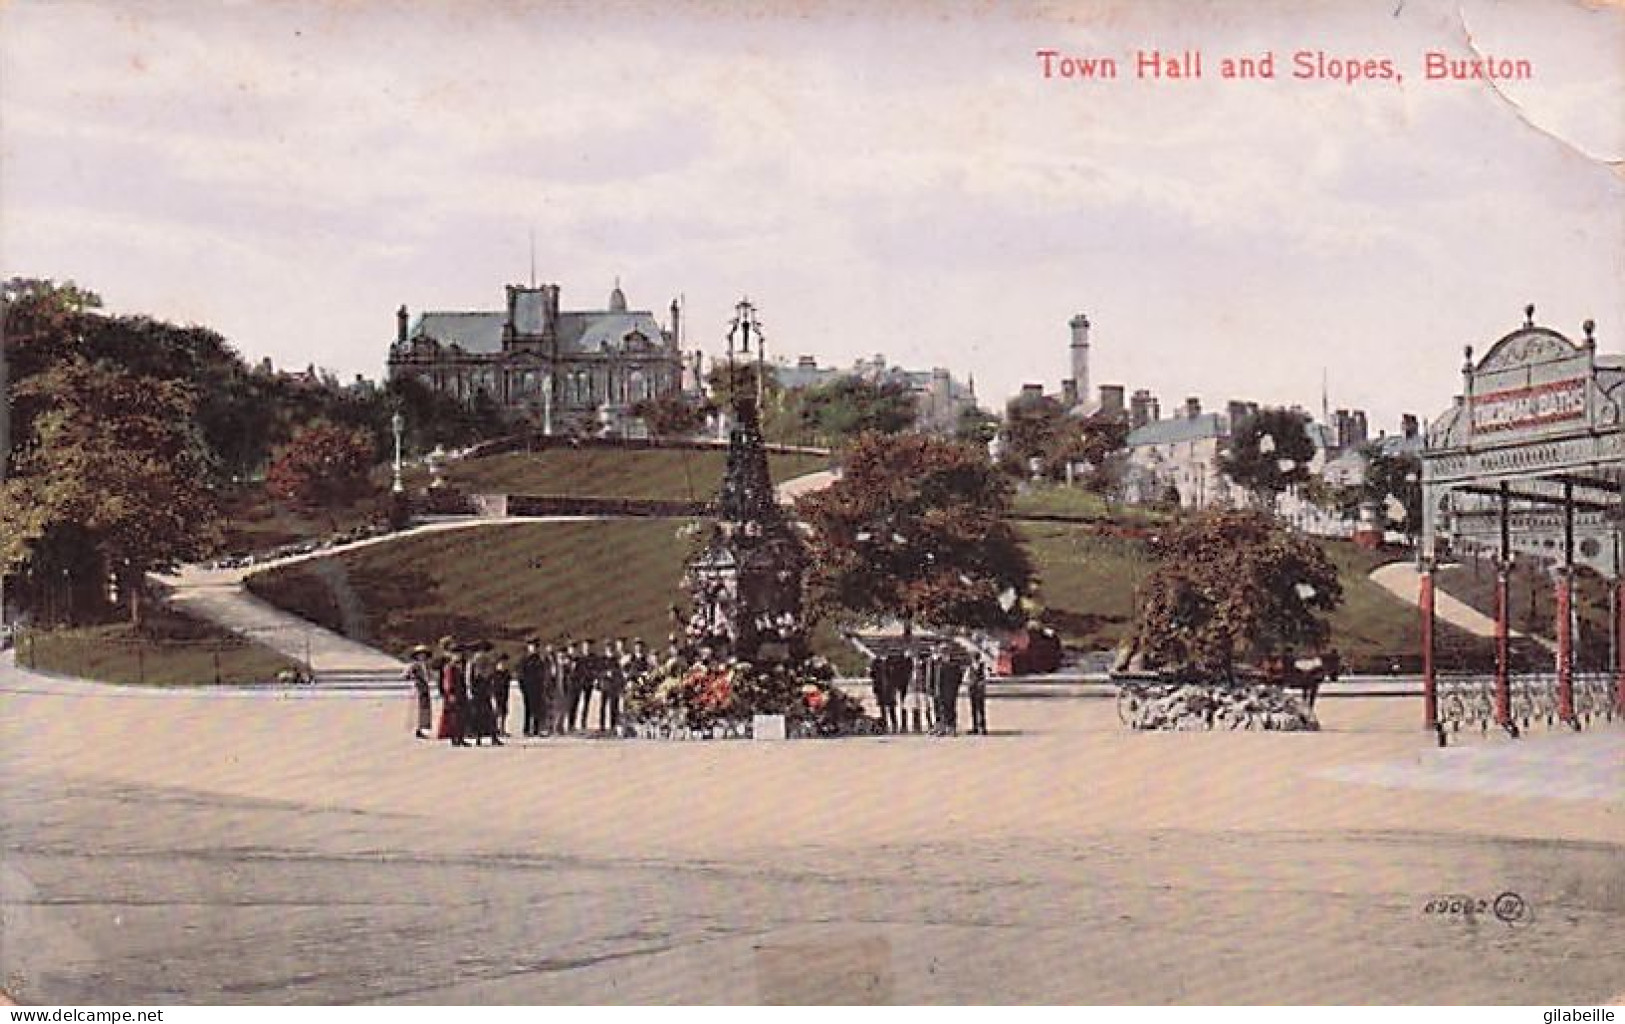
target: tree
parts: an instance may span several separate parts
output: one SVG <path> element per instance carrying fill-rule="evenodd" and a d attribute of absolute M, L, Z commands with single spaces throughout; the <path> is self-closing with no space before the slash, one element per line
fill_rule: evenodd
<path fill-rule="evenodd" d="M 1219 468 L 1235 483 L 1251 492 L 1260 508 L 1272 509 L 1276 497 L 1290 487 L 1307 479 L 1316 450 L 1307 430 L 1308 418 L 1303 412 L 1279 408 L 1266 408 L 1243 419 L 1234 427 L 1228 450 L 1220 454 Z"/>
<path fill-rule="evenodd" d="M 1420 457 L 1410 452 L 1385 453 L 1376 444 L 1365 447 L 1366 465 L 1361 497 L 1376 504 L 1380 521 L 1414 539 L 1420 531 L 1422 510 L 1421 469 Z"/>
<path fill-rule="evenodd" d="M 687 437 L 698 433 L 704 426 L 708 412 L 706 405 L 701 401 L 679 393 L 669 393 L 640 401 L 633 406 L 633 413 L 644 421 L 651 434 L 657 437 Z"/>
<path fill-rule="evenodd" d="M 332 527 L 337 530 L 336 509 L 355 502 L 373 492 L 377 487 L 370 478 L 375 452 L 372 440 L 364 430 L 323 422 L 316 422 L 298 430 L 290 441 L 276 450 L 266 480 L 267 490 L 275 497 L 306 508 L 327 510 Z"/>
<path fill-rule="evenodd" d="M 32 440 L 34 419 L 47 403 L 43 397 L 33 399 L 17 392 L 16 386 L 73 354 L 83 353 L 82 330 L 86 310 L 101 307 L 100 297 L 70 281 L 60 285 L 50 280 L 12 278 L 0 286 L 0 377 L 0 398 L 5 398 L 6 408 L 0 416 L 0 457 L 8 461 Z M 4 466 L 0 466 L 0 480 L 5 478 Z"/>
<path fill-rule="evenodd" d="M 1065 408 L 1054 398 L 1038 395 L 1020 395 L 1007 402 L 1005 421 L 1002 433 L 1004 457 L 1019 476 L 1026 476 L 1032 459 L 1039 459 L 1041 464 L 1049 461 L 1065 431 L 1067 420 Z"/>
<path fill-rule="evenodd" d="M 967 405 L 961 409 L 954 430 L 954 439 L 963 442 L 972 443 L 985 448 L 998 434 L 998 419 L 989 412 L 977 406 Z"/>
<path fill-rule="evenodd" d="M 211 456 L 193 421 L 197 397 L 185 383 L 135 375 L 73 354 L 17 386 L 17 395 L 41 407 L 32 425 L 33 439 L 16 460 L 16 472 L 0 489 L 0 571 L 17 570 L 33 576 L 36 587 L 65 585 L 80 596 L 65 617 L 73 618 L 110 574 L 134 624 L 142 625 L 144 579 L 147 572 L 170 568 L 179 560 L 204 557 L 215 543 L 215 501 L 209 486 Z M 46 579 L 41 570 L 48 568 L 63 579 Z"/>
<path fill-rule="evenodd" d="M 1080 421 L 1067 416 L 1061 421 L 1048 450 L 1040 456 L 1042 472 L 1052 479 L 1068 478 L 1068 467 L 1082 464 L 1088 467 L 1083 480 L 1085 488 L 1101 493 L 1115 487 L 1122 472 L 1122 455 L 1128 432 L 1127 422 L 1115 419 L 1089 419 Z"/>
<path fill-rule="evenodd" d="M 795 396 L 795 405 L 801 429 L 833 444 L 845 442 L 867 431 L 890 434 L 905 430 L 914 424 L 917 412 L 915 398 L 904 381 L 889 379 L 876 383 L 858 376 L 842 375 L 829 381 L 800 390 Z"/>
<path fill-rule="evenodd" d="M 1263 511 L 1215 511 L 1169 526 L 1151 547 L 1158 564 L 1143 585 L 1134 644 L 1150 664 L 1198 673 L 1209 678 L 1231 678 L 1238 657 L 1324 644 L 1330 633 L 1325 616 L 1341 604 L 1342 592 L 1336 569 L 1318 545 L 1283 528 Z"/>
<path fill-rule="evenodd" d="M 1021 617 L 1019 600 L 1033 578 L 1028 558 L 1004 516 L 1010 504 L 1010 487 L 975 446 L 920 435 L 864 433 L 848 448 L 841 479 L 828 489 L 802 496 L 796 511 L 812 530 L 809 587 L 812 608 L 847 620 L 897 617 L 909 633 L 916 623 L 940 627 L 988 627 L 1016 625 Z"/>

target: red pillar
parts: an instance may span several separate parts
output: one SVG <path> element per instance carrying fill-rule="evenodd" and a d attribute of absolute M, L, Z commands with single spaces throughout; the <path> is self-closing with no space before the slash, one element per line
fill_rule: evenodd
<path fill-rule="evenodd" d="M 1573 642 L 1571 626 L 1572 574 L 1566 571 L 1560 571 L 1557 576 L 1556 587 L 1557 645 L 1558 718 L 1565 723 L 1573 723 L 1576 718 L 1574 710 L 1572 666 L 1572 648 Z"/>
<path fill-rule="evenodd" d="M 1511 721 L 1510 698 L 1508 568 L 1504 560 L 1498 561 L 1495 595 L 1496 624 L 1495 628 L 1496 650 L 1495 713 L 1497 725 L 1507 729 Z"/>
<path fill-rule="evenodd" d="M 1422 670 L 1424 690 L 1424 727 L 1431 730 L 1438 730 L 1437 697 L 1434 654 L 1435 598 L 1432 566 L 1425 564 L 1421 571 L 1420 580 L 1419 603 L 1421 614 L 1421 642 Z"/>

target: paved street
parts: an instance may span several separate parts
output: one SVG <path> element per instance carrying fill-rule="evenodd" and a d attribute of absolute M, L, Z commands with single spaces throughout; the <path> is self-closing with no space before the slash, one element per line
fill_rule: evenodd
<path fill-rule="evenodd" d="M 529 742 L 468 752 L 409 739 L 407 699 L 361 696 L 163 695 L 29 677 L 0 668 L 1 977 L 24 1002 L 701 1001 L 1440 1001 L 1591 1002 L 1625 992 L 1625 727 L 1436 751 L 1404 698 L 1328 702 L 1322 734 L 1125 734 L 1105 700 L 994 700 L 992 737 L 938 741 L 914 738 L 784 743 Z M 1466 751 L 1508 760 L 1507 772 L 1543 772 L 1558 762 L 1576 783 L 1545 777 L 1557 800 L 1479 786 L 1426 788 L 1430 772 Z M 1457 893 L 1488 901 L 1509 890 L 1526 900 L 1528 919 L 1423 913 L 1430 898 Z"/>

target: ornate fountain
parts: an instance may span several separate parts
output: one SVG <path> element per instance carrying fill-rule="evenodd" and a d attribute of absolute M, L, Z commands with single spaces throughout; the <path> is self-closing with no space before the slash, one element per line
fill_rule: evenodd
<path fill-rule="evenodd" d="M 807 562 L 805 547 L 777 501 L 760 426 L 765 360 L 764 339 L 751 302 L 741 299 L 727 337 L 726 407 L 730 421 L 728 455 L 718 503 L 718 514 L 705 547 L 686 565 L 685 582 L 693 609 L 685 628 L 689 645 L 711 658 L 765 664 L 799 663 L 809 655 L 802 613 L 802 584 Z M 752 384 L 741 387 L 738 371 L 754 359 L 756 372 Z"/>

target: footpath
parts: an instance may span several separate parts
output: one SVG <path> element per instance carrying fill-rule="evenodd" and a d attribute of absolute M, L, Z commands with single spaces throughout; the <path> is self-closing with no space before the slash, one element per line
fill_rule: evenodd
<path fill-rule="evenodd" d="M 1445 592 L 1435 588 L 1435 614 L 1438 619 L 1451 624 L 1477 637 L 1493 638 L 1495 634 L 1495 620 Z M 1410 562 L 1395 562 L 1378 567 L 1369 574 L 1370 579 L 1385 590 L 1414 607 L 1420 607 L 1420 575 Z M 1547 639 L 1510 630 L 1511 638 L 1527 638 L 1548 650 L 1555 650 L 1554 645 Z"/>

